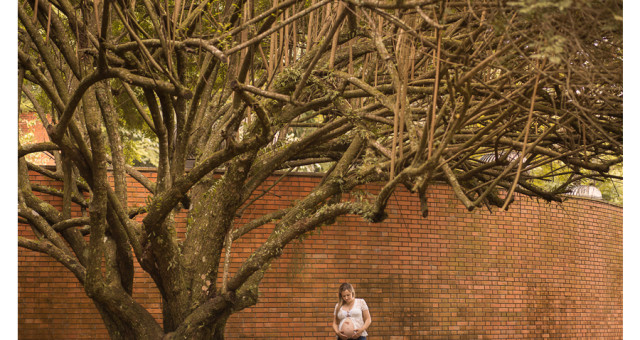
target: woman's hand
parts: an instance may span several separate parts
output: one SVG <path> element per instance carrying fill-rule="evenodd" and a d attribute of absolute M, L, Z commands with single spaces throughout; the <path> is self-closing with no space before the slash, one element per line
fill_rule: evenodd
<path fill-rule="evenodd" d="M 347 335 L 341 332 L 337 333 L 336 333 L 338 337 L 342 340 L 346 340 L 349 339 Z"/>
<path fill-rule="evenodd" d="M 365 330 L 361 329 L 357 328 L 359 329 L 354 329 L 354 333 L 352 337 L 350 338 L 353 339 L 358 339 L 364 331 Z"/>

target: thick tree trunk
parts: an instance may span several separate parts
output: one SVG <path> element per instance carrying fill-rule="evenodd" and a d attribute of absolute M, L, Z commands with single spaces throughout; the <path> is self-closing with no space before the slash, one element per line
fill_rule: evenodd
<path fill-rule="evenodd" d="M 134 331 L 123 322 L 115 315 L 112 315 L 106 311 L 107 310 L 94 301 L 94 303 L 100 314 L 106 327 L 110 337 L 113 340 L 135 340 L 135 335 Z"/>
<path fill-rule="evenodd" d="M 198 331 L 189 335 L 188 339 L 199 340 L 224 340 L 224 335 L 226 324 L 230 315 L 231 314 L 226 313 L 216 318 L 211 324 L 210 324 L 200 328 Z"/>

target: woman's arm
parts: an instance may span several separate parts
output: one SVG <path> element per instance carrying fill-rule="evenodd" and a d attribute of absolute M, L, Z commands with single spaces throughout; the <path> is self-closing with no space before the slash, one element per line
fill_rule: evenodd
<path fill-rule="evenodd" d="M 344 340 L 348 338 L 344 335 L 344 334 L 339 331 L 339 321 L 337 315 L 334 315 L 332 328 L 333 326 L 334 331 L 339 338 Z"/>
<path fill-rule="evenodd" d="M 370 325 L 372 321 L 369 310 L 364 310 L 363 313 L 363 318 L 365 322 L 363 327 L 363 331 L 367 329 Z"/>
<path fill-rule="evenodd" d="M 363 310 L 362 313 L 364 324 L 362 327 L 357 329 L 356 332 L 355 336 L 358 337 L 360 337 L 364 331 L 366 331 L 372 322 L 371 317 L 369 310 Z"/>

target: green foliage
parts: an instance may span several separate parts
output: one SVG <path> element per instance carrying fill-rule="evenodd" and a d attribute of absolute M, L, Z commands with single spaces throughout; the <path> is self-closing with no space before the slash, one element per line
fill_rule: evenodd
<path fill-rule="evenodd" d="M 34 142 L 35 135 L 33 131 L 29 130 L 28 132 L 24 133 L 21 131 L 19 131 L 19 141 L 22 145 Z M 27 127 L 29 128 L 33 127 L 37 124 L 38 120 L 39 119 L 34 119 L 30 120 L 26 119 L 20 119 L 20 122 L 25 122 Z"/>
<path fill-rule="evenodd" d="M 572 177 L 567 167 L 561 161 L 555 161 L 551 163 L 531 169 L 527 174 L 533 177 L 529 182 L 542 190 L 551 192 L 557 189 Z M 615 204 L 622 204 L 623 200 L 623 193 L 622 180 L 618 179 L 595 180 L 587 179 L 583 179 L 575 184 L 594 185 L 600 190 L 604 201 Z M 622 177 L 623 173 L 622 164 L 612 166 L 608 174 L 610 175 Z"/>
<path fill-rule="evenodd" d="M 120 88 L 117 94 L 114 94 L 114 103 L 119 115 L 119 123 L 127 130 L 141 130 L 145 135 L 150 137 L 155 135 L 153 132 L 148 126 L 141 116 L 133 102 L 129 96 L 123 88 Z M 132 88 L 138 101 L 144 103 L 144 98 L 141 88 Z M 146 114 L 149 114 L 148 110 L 145 106 Z"/>
<path fill-rule="evenodd" d="M 33 106 L 23 94 L 19 107 L 19 112 L 32 112 L 35 110 Z"/>
<path fill-rule="evenodd" d="M 557 190 L 569 180 L 572 175 L 564 164 L 560 161 L 555 161 L 548 164 L 537 167 L 528 171 L 528 175 L 535 177 L 527 182 L 542 190 L 548 192 L 553 192 Z M 565 193 L 568 188 L 565 188 Z"/>
<path fill-rule="evenodd" d="M 52 104 L 46 94 L 41 87 L 33 85 L 31 82 L 25 80 L 23 86 L 28 87 L 29 91 L 35 96 L 37 103 L 47 113 L 51 112 L 52 108 Z M 27 96 L 23 93 L 21 97 L 20 103 L 19 112 L 34 112 L 35 108 Z"/>
<path fill-rule="evenodd" d="M 274 79 L 274 90 L 279 93 L 286 94 L 291 94 L 295 89 L 303 73 L 299 69 L 293 68 L 285 68 L 284 70 L 276 75 Z"/>
<path fill-rule="evenodd" d="M 568 8 L 573 4 L 573 0 L 526 0 L 522 1 L 513 1 L 507 2 L 508 5 L 516 7 L 519 7 L 518 11 L 523 14 L 533 14 L 537 12 L 548 10 L 558 10 L 562 11 Z"/>
<path fill-rule="evenodd" d="M 158 144 L 157 139 L 147 137 L 142 131 L 133 129 L 129 130 L 122 128 L 121 133 L 124 152 L 126 163 L 135 166 L 148 166 L 157 167 L 159 157 Z"/>
<path fill-rule="evenodd" d="M 558 64 L 562 61 L 562 57 L 561 57 L 565 50 L 565 44 L 567 40 L 565 37 L 558 35 L 554 35 L 549 38 L 539 42 L 537 47 L 538 53 L 531 55 L 532 58 L 539 59 L 547 59 L 550 63 Z"/>
<path fill-rule="evenodd" d="M 596 186 L 601 192 L 604 200 L 611 203 L 622 205 L 623 201 L 623 184 L 621 179 L 608 179 L 604 181 L 596 183 Z M 613 166 L 609 172 L 610 174 L 622 177 L 623 175 L 623 167 L 621 163 L 617 165 Z"/>
<path fill-rule="evenodd" d="M 128 164 L 138 166 L 157 166 L 159 155 L 157 137 L 150 128 L 141 116 L 131 99 L 123 88 L 117 95 L 114 95 L 114 103 L 117 109 L 119 116 L 119 127 L 122 140 L 125 157 Z M 143 97 L 141 89 L 133 88 L 139 102 Z M 146 114 L 150 114 L 145 106 Z"/>

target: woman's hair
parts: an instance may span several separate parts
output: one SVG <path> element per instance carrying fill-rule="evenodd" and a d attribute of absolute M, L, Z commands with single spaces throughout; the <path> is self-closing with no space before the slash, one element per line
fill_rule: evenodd
<path fill-rule="evenodd" d="M 352 285 L 348 283 L 342 283 L 339 288 L 338 298 L 339 296 L 338 310 L 337 308 L 338 312 L 343 305 L 344 303 L 344 301 L 342 297 L 342 292 L 346 291 L 346 290 L 350 291 L 354 298 L 355 298 L 355 291 Z"/>

